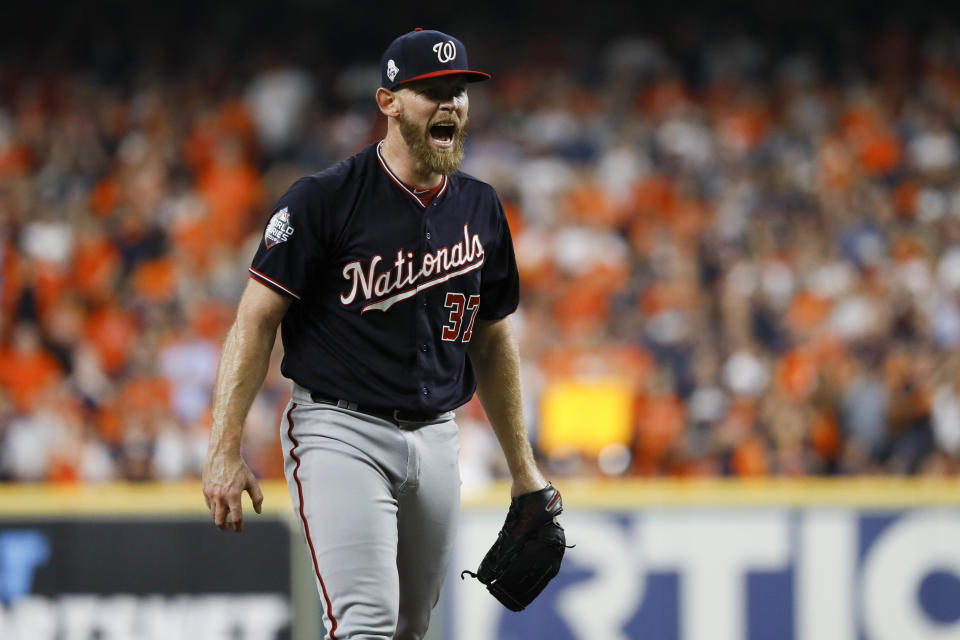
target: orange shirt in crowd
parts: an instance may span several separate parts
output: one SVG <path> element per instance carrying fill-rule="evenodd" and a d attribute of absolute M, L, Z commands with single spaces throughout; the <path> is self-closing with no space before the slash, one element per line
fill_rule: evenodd
<path fill-rule="evenodd" d="M 86 330 L 87 336 L 95 345 L 105 372 L 111 375 L 117 375 L 125 365 L 139 330 L 137 321 L 133 314 L 116 308 L 106 307 L 91 314 L 88 319 Z"/>
<path fill-rule="evenodd" d="M 142 262 L 133 273 L 132 278 L 134 289 L 138 296 L 144 300 L 155 303 L 167 302 L 173 298 L 178 283 L 176 270 L 172 260 L 168 257 Z"/>
<path fill-rule="evenodd" d="M 766 455 L 766 449 L 763 439 L 757 435 L 750 435 L 742 440 L 734 450 L 731 462 L 731 470 L 737 477 L 760 477 L 769 475 L 769 466 Z"/>
<path fill-rule="evenodd" d="M 40 349 L 27 352 L 18 352 L 8 348 L 0 354 L 0 383 L 10 394 L 18 411 L 25 413 L 29 412 L 35 408 L 35 401 L 38 397 L 61 379 L 62 371 L 57 361 L 48 353 Z"/>
<path fill-rule="evenodd" d="M 120 402 L 124 413 L 145 415 L 151 413 L 168 411 L 171 403 L 171 386 L 168 379 L 161 377 L 139 377 L 130 380 L 124 385 L 121 394 Z"/>
<path fill-rule="evenodd" d="M 683 403 L 675 396 L 668 394 L 642 397 L 638 402 L 635 453 L 635 470 L 642 475 L 654 475 L 663 470 L 662 466 L 670 449 L 679 442 L 686 430 L 685 411 Z"/>
<path fill-rule="evenodd" d="M 89 300 L 96 302 L 105 300 L 112 296 L 121 264 L 119 252 L 116 247 L 106 235 L 98 233 L 81 237 L 75 247 L 73 258 L 72 286 L 76 292 Z"/>
<path fill-rule="evenodd" d="M 260 196 L 259 174 L 251 167 L 245 164 L 228 165 L 224 164 L 214 164 L 198 179 L 198 190 L 208 206 L 211 215 L 210 219 L 209 238 L 215 238 L 230 245 L 235 246 L 245 238 L 252 225 L 251 213 Z"/>

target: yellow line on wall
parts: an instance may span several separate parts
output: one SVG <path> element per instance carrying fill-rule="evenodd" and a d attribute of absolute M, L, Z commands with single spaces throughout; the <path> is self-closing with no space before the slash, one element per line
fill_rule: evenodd
<path fill-rule="evenodd" d="M 825 478 L 744 480 L 720 479 L 630 479 L 626 480 L 558 479 L 554 484 L 560 489 L 567 507 L 582 509 L 634 509 L 650 507 L 772 507 L 845 506 L 863 508 L 902 508 L 941 505 L 960 506 L 960 478 L 948 479 L 866 477 L 862 478 L 829 479 Z M 501 507 L 509 497 L 509 485 L 504 483 L 493 486 L 477 495 L 464 495 L 464 506 Z"/>
<path fill-rule="evenodd" d="M 98 516 L 125 515 L 204 515 L 208 513 L 199 482 L 179 482 L 175 483 L 148 483 L 142 484 L 124 483 L 67 485 L 15 484 L 0 485 L 0 516 L 65 516 L 88 515 Z M 284 484 L 280 482 L 267 482 L 260 484 L 264 494 L 263 513 L 292 513 L 291 500 Z M 244 493 L 243 502 L 244 513 L 254 513 L 248 496 Z"/>
<path fill-rule="evenodd" d="M 808 506 L 874 508 L 903 508 L 942 505 L 960 506 L 960 479 L 877 478 L 740 480 L 718 479 L 676 480 L 615 480 L 557 479 L 555 484 L 562 492 L 567 509 L 595 509 L 632 510 L 653 507 L 803 507 Z M 0 516 L 21 517 L 137 515 L 141 516 L 206 515 L 207 510 L 198 482 L 166 484 L 46 485 L 38 484 L 0 484 Z M 509 501 L 509 484 L 500 482 L 478 491 L 464 491 L 463 508 L 488 508 L 505 509 Z M 264 513 L 287 516 L 292 513 L 292 504 L 285 485 L 281 480 L 260 483 L 265 495 Z M 253 512 L 247 496 L 243 500 L 245 515 Z"/>

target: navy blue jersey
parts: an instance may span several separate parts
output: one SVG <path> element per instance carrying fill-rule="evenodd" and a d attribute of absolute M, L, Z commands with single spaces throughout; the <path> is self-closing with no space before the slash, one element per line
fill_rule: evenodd
<path fill-rule="evenodd" d="M 447 411 L 466 403 L 475 391 L 476 379 L 466 353 L 476 319 L 495 320 L 512 313 L 518 305 L 519 282 L 511 237 L 502 207 L 493 187 L 459 171 L 448 177 L 426 207 L 389 169 L 373 144 L 356 155 L 328 169 L 295 182 L 277 204 L 249 270 L 253 278 L 294 299 L 282 321 L 281 332 L 285 352 L 281 373 L 309 390 L 353 402 L 410 411 Z"/>

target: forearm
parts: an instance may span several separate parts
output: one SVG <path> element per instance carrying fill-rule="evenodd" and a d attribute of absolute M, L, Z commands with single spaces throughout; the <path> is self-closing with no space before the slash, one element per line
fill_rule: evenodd
<path fill-rule="evenodd" d="M 239 315 L 226 338 L 218 370 L 213 400 L 210 440 L 210 450 L 228 453 L 239 453 L 243 425 L 254 399 L 265 379 L 276 334 L 276 324 L 267 320 Z"/>
<path fill-rule="evenodd" d="M 536 490 L 543 487 L 544 481 L 537 468 L 524 419 L 521 390 L 519 356 L 516 342 L 507 320 L 502 320 L 485 327 L 480 333 L 478 343 L 471 346 L 471 359 L 478 381 L 477 394 L 499 442 L 515 485 L 526 490 Z"/>
<path fill-rule="evenodd" d="M 260 513 L 263 496 L 255 476 L 240 456 L 240 448 L 243 425 L 255 397 L 266 376 L 278 326 L 290 301 L 263 285 L 251 280 L 240 301 L 235 322 L 226 337 L 215 383 L 210 436 L 202 476 L 203 494 L 217 526 L 222 530 L 232 526 L 237 533 L 243 530 L 243 517 L 240 497 L 243 490 L 249 493 L 256 512 Z"/>

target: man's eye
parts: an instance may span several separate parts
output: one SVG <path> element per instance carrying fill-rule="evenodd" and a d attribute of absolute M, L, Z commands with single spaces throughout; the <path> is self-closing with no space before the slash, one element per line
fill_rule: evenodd
<path fill-rule="evenodd" d="M 421 92 L 422 95 L 433 101 L 443 101 L 462 96 L 466 93 L 464 88 L 457 88 L 455 89 L 442 89 L 428 90 Z"/>

